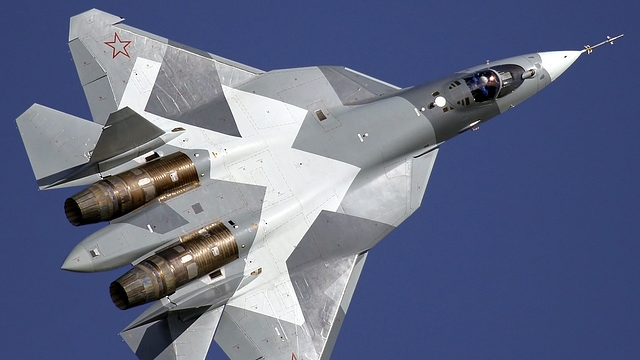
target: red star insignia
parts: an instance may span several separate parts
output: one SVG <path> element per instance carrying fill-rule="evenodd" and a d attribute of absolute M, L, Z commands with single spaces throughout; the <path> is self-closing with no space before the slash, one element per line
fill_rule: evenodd
<path fill-rule="evenodd" d="M 133 41 L 124 41 L 120 40 L 118 33 L 114 33 L 114 40 L 110 42 L 103 42 L 107 45 L 112 48 L 113 51 L 112 58 L 114 58 L 120 54 L 122 54 L 127 57 L 130 58 L 130 56 L 127 49 L 126 49 L 130 44 Z"/>

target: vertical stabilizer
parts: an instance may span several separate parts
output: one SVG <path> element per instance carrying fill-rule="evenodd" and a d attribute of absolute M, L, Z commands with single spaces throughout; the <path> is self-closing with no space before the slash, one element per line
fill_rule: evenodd
<path fill-rule="evenodd" d="M 211 309 L 202 308 L 167 312 L 166 317 L 155 320 L 151 320 L 129 327 L 121 332 L 122 337 L 139 359 L 144 360 L 170 360 L 183 359 L 204 360 L 206 356 L 224 307 Z M 134 323 L 138 322 L 138 318 Z"/>

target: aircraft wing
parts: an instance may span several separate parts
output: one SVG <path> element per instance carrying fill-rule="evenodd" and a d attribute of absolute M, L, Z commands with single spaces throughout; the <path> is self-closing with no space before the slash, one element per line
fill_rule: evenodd
<path fill-rule="evenodd" d="M 123 101 L 133 101 L 138 104 L 147 105 L 146 110 L 168 118 L 179 119 L 187 123 L 201 123 L 214 110 L 224 117 L 224 108 L 215 107 L 215 98 L 222 93 L 221 85 L 234 86 L 247 81 L 262 71 L 213 54 L 189 47 L 171 40 L 125 25 L 122 18 L 96 9 L 93 9 L 70 18 L 69 45 L 94 121 L 104 125 L 110 114 L 127 105 Z M 150 79 L 141 69 L 133 68 L 128 61 L 134 51 L 146 59 L 145 65 L 149 70 L 155 62 L 161 61 L 164 66 Z M 140 76 L 135 80 L 138 94 L 128 100 L 129 93 L 125 93 L 126 86 L 132 74 Z M 223 124 L 217 123 L 210 126 L 217 131 L 233 133 L 238 129 L 228 128 Z M 146 109 L 132 106 L 133 110 L 140 112 Z M 144 49 L 137 48 L 141 42 L 146 44 Z M 148 103 L 142 100 L 141 96 L 152 100 Z M 213 88 L 210 84 L 219 84 Z M 152 88 L 146 89 L 149 84 Z"/>

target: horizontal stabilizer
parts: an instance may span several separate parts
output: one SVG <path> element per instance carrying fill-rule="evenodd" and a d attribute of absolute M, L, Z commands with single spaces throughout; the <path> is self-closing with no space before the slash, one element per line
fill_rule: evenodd
<path fill-rule="evenodd" d="M 37 104 L 35 104 L 16 120 L 36 178 L 40 189 L 88 184 L 98 180 L 91 176 L 125 163 L 130 160 L 165 144 L 165 140 L 178 136 L 179 132 L 172 133 L 169 137 L 162 137 L 165 132 L 132 110 L 126 107 L 111 114 L 104 126 Z"/>
<path fill-rule="evenodd" d="M 102 125 L 97 124 L 35 103 L 16 120 L 26 150 L 35 176 L 41 189 L 46 188 L 65 177 L 65 170 L 72 169 L 88 162 L 92 151 L 95 147 L 102 130 Z"/>

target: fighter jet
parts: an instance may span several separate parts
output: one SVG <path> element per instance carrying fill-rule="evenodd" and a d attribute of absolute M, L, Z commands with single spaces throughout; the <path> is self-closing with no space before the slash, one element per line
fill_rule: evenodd
<path fill-rule="evenodd" d="M 438 152 L 444 142 L 505 112 L 555 81 L 580 55 L 617 38 L 581 50 L 532 53 L 476 66 L 437 80 L 402 89 L 345 67 L 324 66 L 264 71 L 130 27 L 119 17 L 94 9 L 70 18 L 69 46 L 94 120 L 88 121 L 35 103 L 16 120 L 40 190 L 86 186 L 63 203 L 66 216 L 72 225 L 109 223 L 79 243 L 65 259 L 61 269 L 78 272 L 99 272 L 134 265 L 110 285 L 109 292 L 116 307 L 123 310 L 149 303 L 150 307 L 120 333 L 139 359 L 204 359 L 213 339 L 231 359 L 329 359 L 369 251 L 420 207 Z"/>

